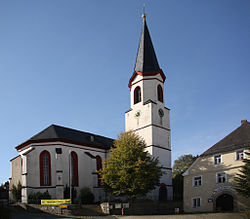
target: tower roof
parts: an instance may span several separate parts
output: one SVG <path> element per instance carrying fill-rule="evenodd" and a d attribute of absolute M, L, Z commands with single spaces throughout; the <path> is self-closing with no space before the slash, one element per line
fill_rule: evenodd
<path fill-rule="evenodd" d="M 154 49 L 149 32 L 146 21 L 146 16 L 147 15 L 143 14 L 143 25 L 140 40 L 139 46 L 137 54 L 136 62 L 134 71 L 137 71 L 143 73 L 148 73 L 157 72 L 160 70 L 159 66 Z"/>

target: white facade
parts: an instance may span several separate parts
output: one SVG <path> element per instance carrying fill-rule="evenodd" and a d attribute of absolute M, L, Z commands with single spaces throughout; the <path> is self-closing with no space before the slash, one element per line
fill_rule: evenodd
<path fill-rule="evenodd" d="M 131 109 L 125 113 L 125 127 L 126 131 L 133 130 L 140 136 L 144 139 L 148 147 L 147 148 L 148 152 L 153 156 L 158 158 L 161 166 L 163 167 L 164 174 L 161 178 L 160 183 L 167 188 L 167 199 L 170 200 L 173 198 L 172 183 L 171 159 L 170 126 L 170 110 L 164 106 L 164 97 L 163 102 L 159 101 L 158 97 L 157 88 L 160 85 L 164 91 L 164 82 L 162 77 L 160 73 L 153 76 L 142 76 L 138 74 L 136 76 L 132 82 L 130 91 L 131 105 Z M 141 101 L 135 104 L 134 101 L 134 90 L 139 86 L 141 90 Z M 153 200 L 158 200 L 159 196 L 159 187 L 149 195 Z"/>
<path fill-rule="evenodd" d="M 70 156 L 71 152 L 76 152 L 78 159 L 78 186 L 73 187 L 76 189 L 78 198 L 82 187 L 89 187 L 95 196 L 95 201 L 101 201 L 105 199 L 105 194 L 102 188 L 98 186 L 97 163 L 96 157 L 100 156 L 103 161 L 107 155 L 107 151 L 103 149 L 86 147 L 80 145 L 67 143 L 58 141 L 59 142 L 33 143 L 28 145 L 18 151 L 20 156 L 11 161 L 11 166 L 14 165 L 21 166 L 21 178 L 20 175 L 20 171 L 12 171 L 10 182 L 10 189 L 13 184 L 17 185 L 17 179 L 22 184 L 22 203 L 28 203 L 28 194 L 39 192 L 44 192 L 48 191 L 52 199 L 64 199 L 64 189 L 71 184 L 70 179 L 72 179 L 72 173 L 69 172 L 73 170 L 70 166 Z M 40 176 L 41 178 L 40 156 L 43 151 L 49 152 L 50 158 L 51 181 L 50 185 L 41 185 Z M 62 152 L 61 154 L 56 154 L 56 148 L 61 148 Z M 15 164 L 17 160 L 18 164 Z"/>

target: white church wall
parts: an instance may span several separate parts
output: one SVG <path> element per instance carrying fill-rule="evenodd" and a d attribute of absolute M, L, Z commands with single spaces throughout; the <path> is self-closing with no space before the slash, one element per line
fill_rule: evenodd
<path fill-rule="evenodd" d="M 22 172 L 24 173 L 21 178 L 21 182 L 24 186 L 22 191 L 23 197 L 23 202 L 27 202 L 27 196 L 31 193 L 41 192 L 45 192 L 48 190 L 52 198 L 62 198 L 63 194 L 59 194 L 59 191 L 63 192 L 64 189 L 58 189 L 58 181 L 63 187 L 69 186 L 69 156 L 72 151 L 76 152 L 78 159 L 78 178 L 79 186 L 76 188 L 78 196 L 80 193 L 80 189 L 84 187 L 88 187 L 94 192 L 93 188 L 97 186 L 97 174 L 95 174 L 96 170 L 96 159 L 94 159 L 85 154 L 85 152 L 90 153 L 95 158 L 98 154 L 104 161 L 105 155 L 105 150 L 77 145 L 60 142 L 52 142 L 50 143 L 36 144 L 30 145 L 26 147 L 27 149 L 31 147 L 35 148 L 26 155 L 22 155 L 23 161 L 23 167 Z M 51 161 L 51 186 L 40 186 L 40 155 L 45 149 L 50 153 Z M 56 154 L 56 148 L 62 148 L 62 154 Z M 16 166 L 21 167 L 20 163 L 14 167 L 16 173 L 18 169 Z M 60 181 L 59 182 L 57 176 L 60 176 Z M 14 181 L 16 181 L 16 178 L 14 176 Z M 18 162 L 15 161 L 14 164 Z"/>

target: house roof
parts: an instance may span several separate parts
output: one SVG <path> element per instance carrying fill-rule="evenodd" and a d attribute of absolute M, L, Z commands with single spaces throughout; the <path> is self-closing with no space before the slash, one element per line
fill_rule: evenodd
<path fill-rule="evenodd" d="M 210 148 L 201 155 L 202 156 L 210 155 L 214 154 L 219 153 L 236 150 L 245 147 L 249 147 L 250 145 L 250 122 L 249 122 L 246 120 L 242 120 L 242 122 L 241 126 L 236 129 L 217 143 Z"/>
<path fill-rule="evenodd" d="M 113 139 L 98 135 L 69 128 L 56 125 L 52 124 L 52 125 L 35 135 L 23 143 L 17 146 L 16 149 L 18 150 L 28 144 L 26 143 L 37 142 L 43 142 L 59 140 L 70 142 L 78 144 L 85 145 L 107 149 L 109 149 L 114 143 L 114 139 Z"/>
<path fill-rule="evenodd" d="M 160 71 L 159 65 L 157 60 L 153 45 L 151 39 L 147 25 L 146 21 L 146 17 L 144 17 L 143 20 L 143 25 L 140 40 L 139 46 L 137 54 L 136 62 L 134 70 L 142 73 L 149 73 L 156 72 Z"/>

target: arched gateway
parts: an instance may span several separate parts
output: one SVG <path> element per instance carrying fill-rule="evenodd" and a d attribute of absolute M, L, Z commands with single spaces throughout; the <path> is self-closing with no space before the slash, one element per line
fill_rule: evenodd
<path fill-rule="evenodd" d="M 233 211 L 234 209 L 234 199 L 232 195 L 226 194 L 225 193 L 221 195 L 216 198 L 216 211 Z"/>

